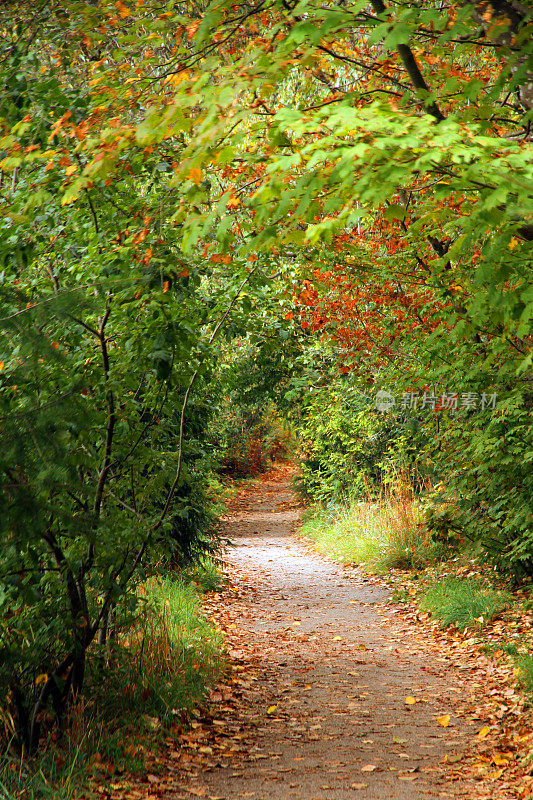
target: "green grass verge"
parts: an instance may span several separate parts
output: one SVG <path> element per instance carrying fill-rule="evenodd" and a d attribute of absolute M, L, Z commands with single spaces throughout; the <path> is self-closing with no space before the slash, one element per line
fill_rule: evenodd
<path fill-rule="evenodd" d="M 224 668 L 221 634 L 201 615 L 199 586 L 214 583 L 214 564 L 203 563 L 198 572 L 207 575 L 193 585 L 176 578 L 154 578 L 145 583 L 140 612 L 130 630 L 124 633 L 113 646 L 100 670 L 88 675 L 85 696 L 72 711 L 67 730 L 58 742 L 50 744 L 40 756 L 29 763 L 6 755 L 0 762 L 0 800 L 73 800 L 79 798 L 93 774 L 142 774 L 145 769 L 145 755 L 157 748 L 171 726 L 185 712 L 204 700 L 208 688 L 218 679 Z"/>
<path fill-rule="evenodd" d="M 489 588 L 483 581 L 473 578 L 467 578 L 447 577 L 437 581 L 424 592 L 420 602 L 421 608 L 429 612 L 445 627 L 454 624 L 461 630 L 473 626 L 479 626 L 484 622 L 488 622 L 508 607 L 511 601 L 510 594 Z"/>
<path fill-rule="evenodd" d="M 382 573 L 392 569 L 420 569 L 434 563 L 445 555 L 445 546 L 433 541 L 422 521 L 422 513 L 416 503 L 411 498 L 402 497 L 379 502 L 354 502 L 333 514 L 316 505 L 307 514 L 300 533 L 311 539 L 322 552 L 344 563 L 358 564 L 373 572 Z"/>

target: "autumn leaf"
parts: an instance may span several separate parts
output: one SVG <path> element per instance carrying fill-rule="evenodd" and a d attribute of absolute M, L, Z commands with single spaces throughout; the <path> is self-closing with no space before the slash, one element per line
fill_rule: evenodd
<path fill-rule="evenodd" d="M 273 704 L 275 705 L 271 705 L 267 710 L 267 714 L 270 715 L 274 713 L 278 707 L 277 704 Z"/>
<path fill-rule="evenodd" d="M 447 715 L 439 716 L 437 719 L 438 724 L 443 727 L 448 727 L 450 722 L 450 714 L 445 714 Z"/>
<path fill-rule="evenodd" d="M 228 209 L 237 208 L 240 204 L 240 199 L 234 195 L 232 195 L 229 199 L 227 205 Z"/>
<path fill-rule="evenodd" d="M 118 0 L 115 4 L 115 8 L 116 8 L 120 17 L 124 19 L 130 16 L 131 12 L 130 8 L 123 3 L 122 0 Z"/>
<path fill-rule="evenodd" d="M 489 726 L 485 726 L 478 732 L 477 737 L 481 739 L 486 738 L 490 731 L 491 730 Z"/>
<path fill-rule="evenodd" d="M 192 167 L 189 171 L 187 176 L 191 181 L 197 185 L 201 183 L 203 179 L 203 175 L 202 170 L 198 167 Z"/>
<path fill-rule="evenodd" d="M 509 764 L 509 758 L 505 757 L 505 755 L 501 753 L 496 752 L 493 757 L 493 763 L 497 766 L 501 767 L 506 766 Z"/>
<path fill-rule="evenodd" d="M 361 772 L 372 772 L 376 770 L 377 768 L 377 766 L 372 764 L 367 764 L 361 768 Z"/>
<path fill-rule="evenodd" d="M 163 293 L 166 293 L 168 290 L 170 285 L 169 281 L 165 281 L 163 285 Z"/>
<path fill-rule="evenodd" d="M 68 166 L 65 170 L 66 175 L 69 176 L 73 175 L 77 170 L 78 169 L 77 165 L 73 164 L 75 165 Z"/>
<path fill-rule="evenodd" d="M 416 700 L 413 696 L 407 696 L 405 700 L 405 704 L 410 706 L 416 704 L 417 701 Z"/>
<path fill-rule="evenodd" d="M 35 681 L 35 686 L 39 686 L 43 684 L 48 680 L 48 675 L 45 673 L 41 673 L 43 674 L 38 675 Z"/>

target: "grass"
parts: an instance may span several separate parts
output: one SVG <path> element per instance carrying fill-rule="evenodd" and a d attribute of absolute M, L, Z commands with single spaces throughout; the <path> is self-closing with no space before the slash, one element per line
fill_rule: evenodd
<path fill-rule="evenodd" d="M 182 576 L 186 583 L 196 586 L 203 592 L 217 592 L 223 589 L 227 582 L 221 571 L 221 562 L 209 556 L 205 556 L 200 558 L 197 562 L 184 570 Z"/>
<path fill-rule="evenodd" d="M 122 635 L 109 652 L 106 666 L 88 674 L 85 697 L 72 709 L 67 732 L 30 763 L 6 755 L 0 762 L 0 800 L 75 800 L 86 790 L 92 776 L 120 773 L 135 775 L 145 772 L 147 758 L 178 718 L 204 700 L 208 687 L 216 681 L 224 669 L 221 634 L 201 615 L 199 585 L 213 585 L 215 566 L 205 561 L 199 572 L 203 577 L 195 586 L 175 577 L 151 579 L 143 585 L 140 611 L 130 629 Z"/>
<path fill-rule="evenodd" d="M 407 488 L 374 501 L 352 502 L 333 514 L 320 507 L 312 508 L 300 532 L 313 540 L 319 549 L 340 562 L 362 565 L 373 572 L 382 573 L 392 569 L 420 569 L 435 562 L 444 555 L 445 547 L 434 541 L 423 523 L 421 509 L 414 496 Z"/>
<path fill-rule="evenodd" d="M 436 582 L 424 592 L 420 604 L 422 609 L 428 611 L 445 627 L 453 624 L 460 630 L 473 626 L 478 626 L 484 622 L 488 622 L 508 607 L 511 600 L 510 595 L 504 592 L 489 588 L 481 579 L 472 578 L 446 577 Z"/>

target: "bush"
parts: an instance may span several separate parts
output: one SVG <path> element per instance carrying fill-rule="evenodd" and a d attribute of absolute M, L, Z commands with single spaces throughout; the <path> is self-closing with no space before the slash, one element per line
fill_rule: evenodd
<path fill-rule="evenodd" d="M 395 417 L 381 415 L 373 409 L 371 399 L 352 386 L 346 378 L 319 390 L 307 398 L 298 428 L 300 439 L 300 473 L 295 486 L 304 497 L 323 504 L 345 502 L 350 498 L 364 497 L 371 491 L 378 491 L 396 481 L 399 472 L 409 475 L 409 481 L 415 488 L 425 484 L 434 473 L 417 458 L 426 441 L 426 433 L 416 419 L 404 419 L 401 414 Z"/>

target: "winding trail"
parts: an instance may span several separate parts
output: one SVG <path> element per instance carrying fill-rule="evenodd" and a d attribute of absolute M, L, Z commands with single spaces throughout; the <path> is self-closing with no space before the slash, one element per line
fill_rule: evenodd
<path fill-rule="evenodd" d="M 444 776 L 441 760 L 473 734 L 464 722 L 453 718 L 450 727 L 440 727 L 437 717 L 448 712 L 453 697 L 457 704 L 457 690 L 416 641 L 417 634 L 385 604 L 389 592 L 381 582 L 352 569 L 347 570 L 320 556 L 295 536 L 300 512 L 289 486 L 290 470 L 281 468 L 238 495 L 223 523 L 233 545 L 228 549 L 227 560 L 232 589 L 224 593 L 222 614 L 230 641 L 238 695 L 233 705 L 223 693 L 212 693 L 217 708 L 211 724 L 219 732 L 201 770 L 190 773 L 191 781 L 180 797 L 206 797 L 221 800 L 348 800 L 413 800 L 430 797 L 464 797 L 472 793 L 472 784 Z"/>

